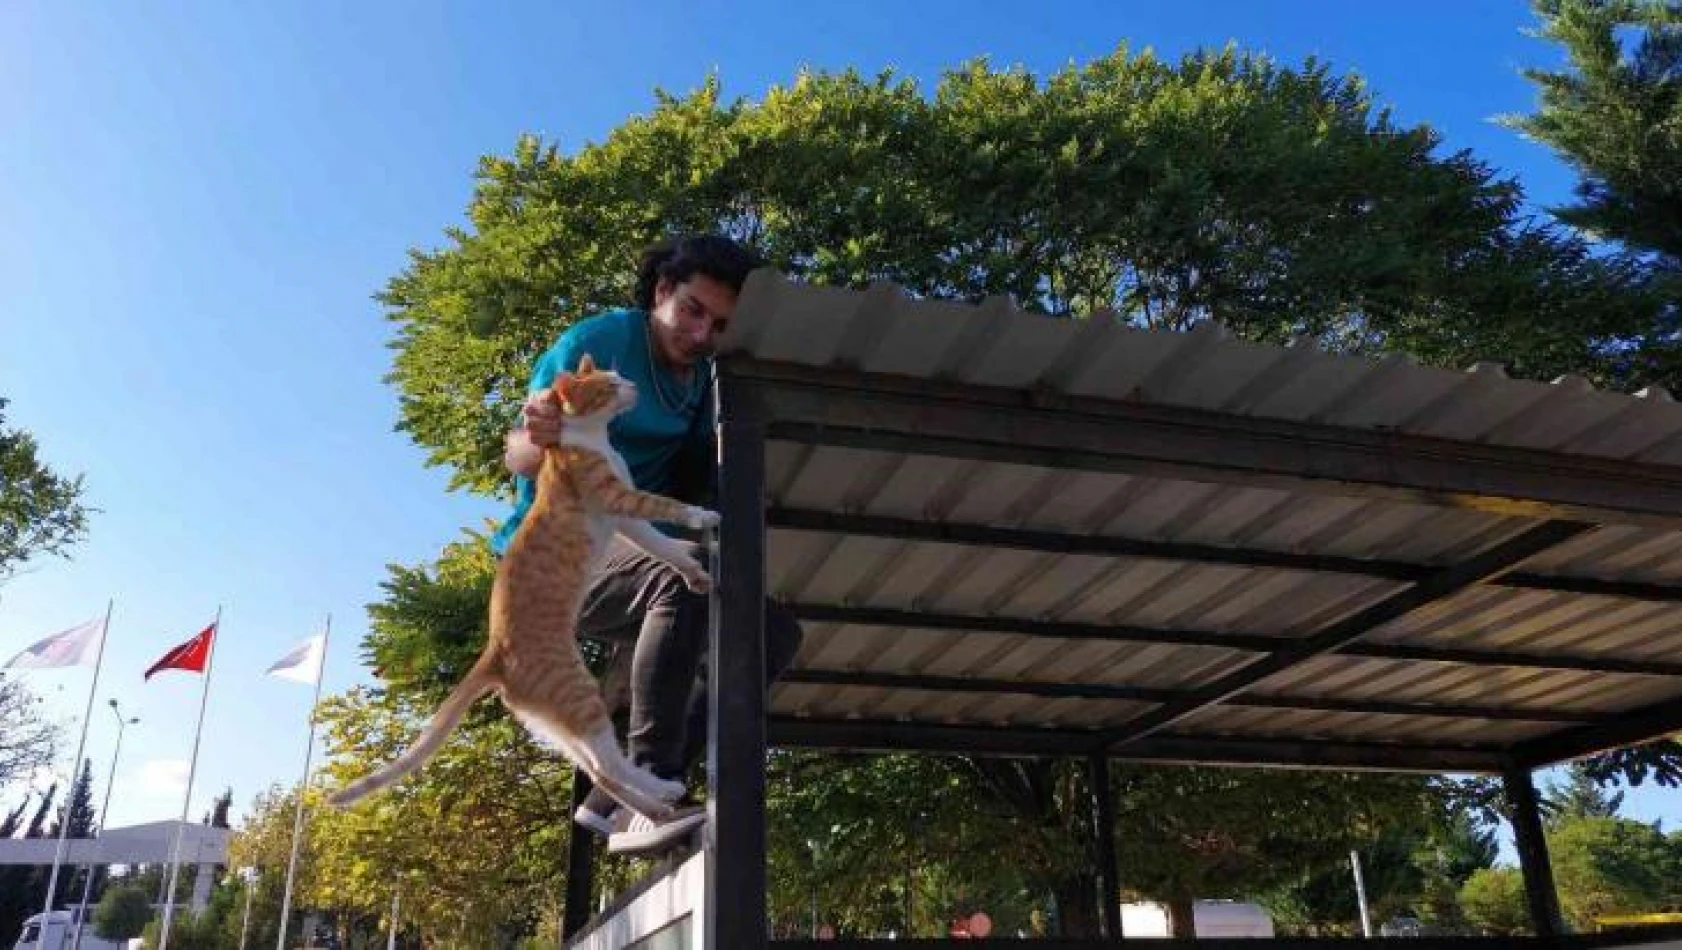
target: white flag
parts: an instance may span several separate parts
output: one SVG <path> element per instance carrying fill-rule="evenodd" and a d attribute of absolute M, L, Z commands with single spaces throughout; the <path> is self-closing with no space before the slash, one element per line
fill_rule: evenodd
<path fill-rule="evenodd" d="M 95 665 L 105 633 L 105 621 L 102 616 L 37 642 L 15 656 L 5 664 L 5 668 L 29 669 Z"/>
<path fill-rule="evenodd" d="M 315 684 L 320 676 L 324 658 L 325 635 L 316 635 L 300 643 L 267 670 L 267 674 L 307 684 Z"/>

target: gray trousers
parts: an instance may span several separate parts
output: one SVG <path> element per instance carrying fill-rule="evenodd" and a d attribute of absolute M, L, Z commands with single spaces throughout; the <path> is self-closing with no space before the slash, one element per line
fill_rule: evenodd
<path fill-rule="evenodd" d="M 630 677 L 630 706 L 626 744 L 631 760 L 664 778 L 680 780 L 705 752 L 708 706 L 704 666 L 709 644 L 709 597 L 691 592 L 675 570 L 616 536 L 583 602 L 578 629 L 581 637 L 606 640 L 634 640 Z M 765 623 L 765 681 L 767 686 L 791 663 L 801 643 L 802 631 L 790 611 L 767 599 Z M 601 790 L 593 790 L 585 805 L 598 814 L 608 814 L 617 804 Z"/>

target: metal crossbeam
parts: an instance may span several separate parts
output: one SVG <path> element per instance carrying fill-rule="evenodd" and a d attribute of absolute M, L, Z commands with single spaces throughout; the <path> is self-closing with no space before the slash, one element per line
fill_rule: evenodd
<path fill-rule="evenodd" d="M 985 694 L 1015 694 L 1041 697 L 1131 701 L 1158 704 L 1175 703 L 1191 695 L 1193 691 L 1108 684 L 1047 682 L 843 670 L 791 669 L 780 676 L 783 683 Z M 1297 695 L 1257 695 L 1244 693 L 1228 701 L 1226 706 L 1385 715 L 1578 724 L 1608 722 L 1612 717 L 1602 714 L 1567 710 L 1484 706 L 1472 704 L 1357 700 Z"/>
<path fill-rule="evenodd" d="M 1501 748 L 1485 745 L 1435 747 L 1406 744 L 1349 742 L 1336 740 L 1221 737 L 1179 734 L 1158 734 L 1126 746 L 1110 756 L 1115 760 L 1172 764 L 1254 766 L 1379 771 L 1500 773 L 1510 761 Z M 1090 754 L 1104 738 L 1099 730 L 920 723 L 894 720 L 822 719 L 774 715 L 767 726 L 771 746 L 879 752 L 906 751 L 1009 757 L 1076 756 Z"/>
<path fill-rule="evenodd" d="M 734 356 L 721 368 L 727 375 L 747 382 L 766 399 L 769 439 L 895 452 L 1177 479 L 1471 509 L 1523 518 L 1673 526 L 1682 518 L 1682 474 L 1672 467 L 1419 436 L 1130 402 L 768 362 Z"/>
<path fill-rule="evenodd" d="M 1442 571 L 1261 659 L 1190 692 L 1186 697 L 1163 706 L 1107 733 L 1106 741 L 1110 749 L 1142 739 L 1235 696 L 1290 668 L 1353 643 L 1364 635 L 1419 608 L 1441 600 L 1510 569 L 1529 558 L 1591 530 L 1595 525 L 1564 521 L 1548 521 L 1531 528 L 1510 539 Z"/>
<path fill-rule="evenodd" d="M 1593 754 L 1682 734 L 1682 699 L 1672 699 L 1621 714 L 1610 722 L 1578 728 L 1531 740 L 1514 748 L 1515 759 L 1526 767 L 1534 769 Z"/>
<path fill-rule="evenodd" d="M 1175 542 L 937 521 L 929 521 L 774 506 L 767 514 L 767 525 L 776 529 L 1017 550 L 1049 554 L 1086 555 L 1364 576 L 1401 582 L 1417 582 L 1441 569 L 1429 564 L 1183 542 Z M 1492 586 L 1582 594 L 1669 603 L 1682 602 L 1682 586 L 1640 582 L 1514 572 L 1492 580 Z"/>
<path fill-rule="evenodd" d="M 1264 654 L 1287 648 L 1297 640 L 1289 637 L 1059 621 L 1048 621 L 1002 616 L 959 615 L 890 609 L 799 603 L 790 608 L 799 619 L 814 623 L 832 623 L 900 629 L 917 629 L 963 632 L 986 632 L 1076 640 L 1098 640 L 1222 648 Z M 1353 643 L 1333 651 L 1338 655 L 1401 661 L 1418 661 L 1529 669 L 1682 677 L 1682 663 L 1653 660 L 1640 660 L 1387 643 L 1377 644 Z"/>

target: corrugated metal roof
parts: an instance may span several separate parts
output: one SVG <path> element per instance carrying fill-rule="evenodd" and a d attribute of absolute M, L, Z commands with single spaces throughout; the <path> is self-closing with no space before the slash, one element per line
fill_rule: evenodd
<path fill-rule="evenodd" d="M 1496 363 L 1481 363 L 1463 372 L 1424 366 L 1400 355 L 1377 359 L 1324 352 L 1305 342 L 1283 348 L 1232 338 L 1217 322 L 1204 323 L 1185 333 L 1130 328 L 1104 315 L 1088 320 L 1056 319 L 1022 312 L 997 299 L 978 306 L 942 301 L 913 301 L 890 284 L 854 291 L 794 284 L 770 272 L 755 273 L 722 346 L 723 351 L 811 366 L 852 365 L 871 373 L 949 379 L 1004 388 L 1036 387 L 1074 395 L 1183 407 L 1598 457 L 1682 465 L 1682 407 L 1657 386 L 1631 396 L 1598 390 L 1580 377 L 1564 377 L 1549 384 L 1508 378 Z"/>
<path fill-rule="evenodd" d="M 1069 394 L 1673 466 L 1682 465 L 1682 409 L 1660 390 L 1632 396 L 1601 392 L 1574 378 L 1547 384 L 1509 379 L 1488 364 L 1462 372 L 1235 340 L 1210 323 L 1184 334 L 1023 314 L 996 300 L 979 306 L 906 300 L 891 286 L 856 292 L 799 286 L 755 275 L 724 348 L 762 360 L 1013 388 L 1037 386 Z M 768 444 L 768 503 L 779 509 L 1373 561 L 1425 571 L 1459 563 L 1537 523 L 1468 509 L 1290 490 L 776 441 Z M 766 583 L 775 597 L 800 604 L 1146 629 L 1164 634 L 1304 637 L 1408 587 L 1409 578 L 1391 575 L 1052 551 L 781 526 L 770 531 Z M 995 688 L 1002 681 L 1193 691 L 1257 658 L 1253 649 L 845 622 L 813 622 L 794 668 L 825 674 L 922 676 L 940 689 L 791 681 L 773 688 L 773 713 L 824 718 L 1099 728 L 1121 725 L 1158 705 L 1122 699 L 1032 695 Z M 1392 704 L 1387 712 L 1245 706 L 1242 696 L 1174 723 L 1176 735 L 1285 737 L 1504 747 L 1570 728 L 1570 723 L 1510 718 L 1527 710 L 1594 720 L 1682 697 L 1680 677 L 1330 654 L 1256 683 L 1250 694 L 1270 700 Z M 1682 607 L 1678 603 L 1509 586 L 1480 585 L 1373 629 L 1362 643 L 1637 661 L 1682 659 Z M 1594 529 L 1521 565 L 1528 575 L 1682 585 L 1682 534 L 1662 527 L 1607 526 Z M 1506 717 L 1434 714 L 1432 705 L 1490 708 Z M 986 690 L 953 689 L 958 679 L 992 681 Z"/>

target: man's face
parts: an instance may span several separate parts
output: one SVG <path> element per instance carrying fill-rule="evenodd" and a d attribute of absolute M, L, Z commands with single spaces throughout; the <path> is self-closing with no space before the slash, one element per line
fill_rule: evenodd
<path fill-rule="evenodd" d="M 713 354 L 718 338 L 726 329 L 736 307 L 737 294 L 727 286 L 707 276 L 698 274 L 678 284 L 662 281 L 657 285 L 651 318 L 656 344 L 661 356 L 672 366 L 687 367 Z"/>

